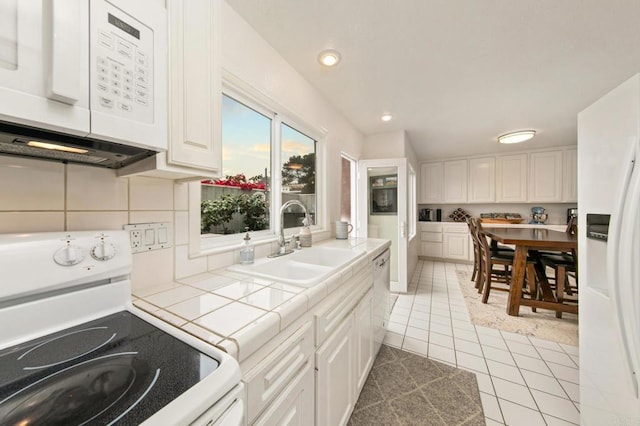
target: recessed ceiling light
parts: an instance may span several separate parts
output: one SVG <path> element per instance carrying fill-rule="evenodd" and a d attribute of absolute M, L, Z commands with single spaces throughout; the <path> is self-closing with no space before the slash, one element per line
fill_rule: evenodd
<path fill-rule="evenodd" d="M 339 52 L 335 50 L 326 50 L 321 52 L 318 58 L 319 62 L 323 65 L 330 67 L 337 65 L 341 61 L 341 56 Z"/>
<path fill-rule="evenodd" d="M 382 121 L 387 122 L 391 120 L 392 120 L 393 116 L 390 114 L 383 114 L 380 118 Z"/>
<path fill-rule="evenodd" d="M 498 137 L 498 142 L 505 144 L 511 144 L 523 142 L 528 140 L 534 137 L 536 132 L 533 130 L 527 130 L 523 131 L 512 132 L 502 135 Z"/>

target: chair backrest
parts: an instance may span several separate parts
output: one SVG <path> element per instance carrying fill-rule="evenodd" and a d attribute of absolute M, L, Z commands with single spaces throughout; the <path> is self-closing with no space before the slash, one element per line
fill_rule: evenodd
<path fill-rule="evenodd" d="M 468 216 L 465 220 L 468 226 L 470 234 L 472 238 L 473 244 L 476 245 L 478 244 L 475 233 L 476 233 L 476 228 L 474 218 Z"/>
<path fill-rule="evenodd" d="M 488 245 L 486 237 L 483 235 L 482 230 L 481 220 L 478 218 L 472 218 L 473 227 L 474 231 L 472 235 L 476 244 L 478 244 L 479 248 L 483 249 L 489 246 Z"/>

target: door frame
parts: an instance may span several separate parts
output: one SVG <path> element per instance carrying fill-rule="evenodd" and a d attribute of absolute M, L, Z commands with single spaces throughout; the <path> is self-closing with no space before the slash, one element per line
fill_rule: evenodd
<path fill-rule="evenodd" d="M 408 212 L 408 163 L 406 158 L 359 160 L 357 177 L 358 185 L 357 197 L 358 201 L 357 213 L 358 217 L 356 229 L 356 236 L 368 238 L 369 197 L 368 174 L 368 168 L 381 168 L 396 167 L 398 172 L 397 197 L 397 216 L 398 220 L 397 233 L 397 248 L 391 247 L 391 250 L 397 249 L 397 270 L 398 274 L 397 281 L 391 281 L 390 291 L 406 293 L 408 289 L 408 228 L 407 224 Z"/>

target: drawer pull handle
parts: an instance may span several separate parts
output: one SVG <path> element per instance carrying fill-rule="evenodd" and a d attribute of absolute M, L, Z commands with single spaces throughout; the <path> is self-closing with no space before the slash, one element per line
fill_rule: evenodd
<path fill-rule="evenodd" d="M 298 369 L 305 357 L 300 348 L 300 344 L 296 344 L 295 348 L 276 365 L 273 370 L 264 376 L 265 390 L 269 389 L 271 386 L 287 377 L 291 376 Z"/>

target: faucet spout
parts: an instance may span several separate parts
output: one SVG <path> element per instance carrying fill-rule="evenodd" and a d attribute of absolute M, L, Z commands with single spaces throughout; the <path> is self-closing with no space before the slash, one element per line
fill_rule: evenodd
<path fill-rule="evenodd" d="M 279 253 L 276 255 L 282 255 L 287 254 L 286 245 L 286 241 L 284 235 L 284 211 L 291 206 L 296 205 L 302 208 L 304 212 L 305 216 L 305 221 L 306 225 L 310 225 L 310 218 L 307 210 L 304 204 L 297 200 L 290 200 L 282 204 L 280 211 L 280 228 L 278 237 L 279 249 Z M 289 253 L 293 251 L 291 250 Z"/>

